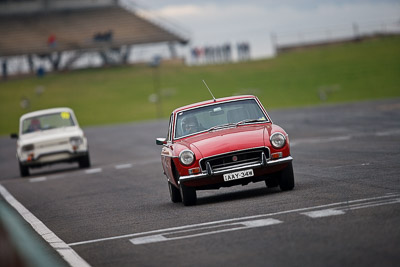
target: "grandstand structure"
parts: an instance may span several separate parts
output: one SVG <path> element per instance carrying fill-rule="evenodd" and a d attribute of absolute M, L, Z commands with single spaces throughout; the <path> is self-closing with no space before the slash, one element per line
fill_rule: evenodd
<path fill-rule="evenodd" d="M 102 65 L 108 64 L 119 64 L 126 63 L 133 46 L 146 44 L 165 43 L 168 47 L 172 58 L 176 57 L 175 46 L 188 44 L 188 33 L 183 33 L 178 30 L 148 19 L 140 15 L 133 5 L 127 6 L 128 0 L 121 4 L 119 0 L 0 0 L 0 58 L 3 75 L 7 72 L 7 59 L 14 56 L 24 56 L 31 72 L 35 72 L 34 58 L 47 59 L 51 64 L 53 70 L 57 70 L 71 68 L 76 61 L 87 53 L 97 53 L 102 60 Z M 68 52 L 68 58 L 63 58 L 64 52 Z"/>

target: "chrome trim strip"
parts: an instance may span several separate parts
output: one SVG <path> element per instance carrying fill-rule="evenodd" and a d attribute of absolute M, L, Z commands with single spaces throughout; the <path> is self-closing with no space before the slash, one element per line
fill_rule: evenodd
<path fill-rule="evenodd" d="M 160 155 L 165 157 L 176 158 L 180 158 L 177 156 L 166 155 L 161 153 Z"/>
<path fill-rule="evenodd" d="M 275 160 L 267 160 L 264 164 L 264 162 L 242 166 L 234 168 L 226 169 L 222 171 L 212 171 L 211 174 L 205 173 L 200 174 L 196 175 L 181 176 L 179 179 L 179 183 L 181 181 L 187 181 L 196 180 L 200 179 L 217 175 L 220 175 L 232 172 L 243 170 L 250 168 L 259 168 L 273 166 L 290 162 L 294 159 L 290 156 L 287 157 Z"/>

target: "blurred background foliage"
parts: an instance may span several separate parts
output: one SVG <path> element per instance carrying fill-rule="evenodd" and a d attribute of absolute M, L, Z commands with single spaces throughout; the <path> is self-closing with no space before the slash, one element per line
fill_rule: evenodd
<path fill-rule="evenodd" d="M 112 124 L 163 118 L 167 118 L 172 110 L 180 106 L 212 98 L 201 80 L 205 79 L 216 98 L 240 94 L 252 94 L 258 96 L 267 109 L 305 106 L 383 98 L 400 97 L 400 37 L 394 36 L 360 42 L 346 43 L 282 53 L 273 58 L 237 63 L 200 66 L 169 65 L 161 63 L 158 69 L 145 65 L 131 65 L 98 69 L 89 69 L 47 74 L 43 77 L 20 77 L 0 82 L 0 134 L 5 135 L 18 130 L 18 119 L 24 113 L 40 109 L 64 106 L 73 108 L 82 126 Z"/>

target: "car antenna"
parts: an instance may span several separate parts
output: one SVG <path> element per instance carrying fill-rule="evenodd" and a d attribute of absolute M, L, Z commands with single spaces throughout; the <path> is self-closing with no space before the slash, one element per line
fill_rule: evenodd
<path fill-rule="evenodd" d="M 216 101 L 216 100 L 214 96 L 209 88 L 206 83 L 204 79 L 202 80 L 205 85 L 212 96 L 214 100 L 215 103 Z"/>

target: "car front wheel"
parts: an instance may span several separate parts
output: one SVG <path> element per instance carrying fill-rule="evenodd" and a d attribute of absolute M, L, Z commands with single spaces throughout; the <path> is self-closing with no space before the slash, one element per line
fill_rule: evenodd
<path fill-rule="evenodd" d="M 168 182 L 168 186 L 171 200 L 173 203 L 182 202 L 182 200 L 180 192 L 175 186 L 170 183 L 172 182 Z"/>
<path fill-rule="evenodd" d="M 182 201 L 185 206 L 188 206 L 195 205 L 197 200 L 196 191 L 194 188 L 185 186 L 186 185 L 181 184 L 180 186 L 180 190 Z"/>
<path fill-rule="evenodd" d="M 294 176 L 292 163 L 290 162 L 286 168 L 281 171 L 279 177 L 279 186 L 282 191 L 288 191 L 293 189 L 295 184 L 294 181 Z"/>
<path fill-rule="evenodd" d="M 19 162 L 20 175 L 23 177 L 29 176 L 30 175 L 29 171 L 29 167 L 25 166 L 20 163 Z"/>
<path fill-rule="evenodd" d="M 279 185 L 279 177 L 276 177 L 276 175 L 271 175 L 273 176 L 269 176 L 265 181 L 265 183 L 268 188 L 272 188 L 280 186 Z"/>
<path fill-rule="evenodd" d="M 82 168 L 89 168 L 91 166 L 90 161 L 89 152 L 87 155 L 83 156 L 80 158 L 79 159 L 79 167 Z"/>

